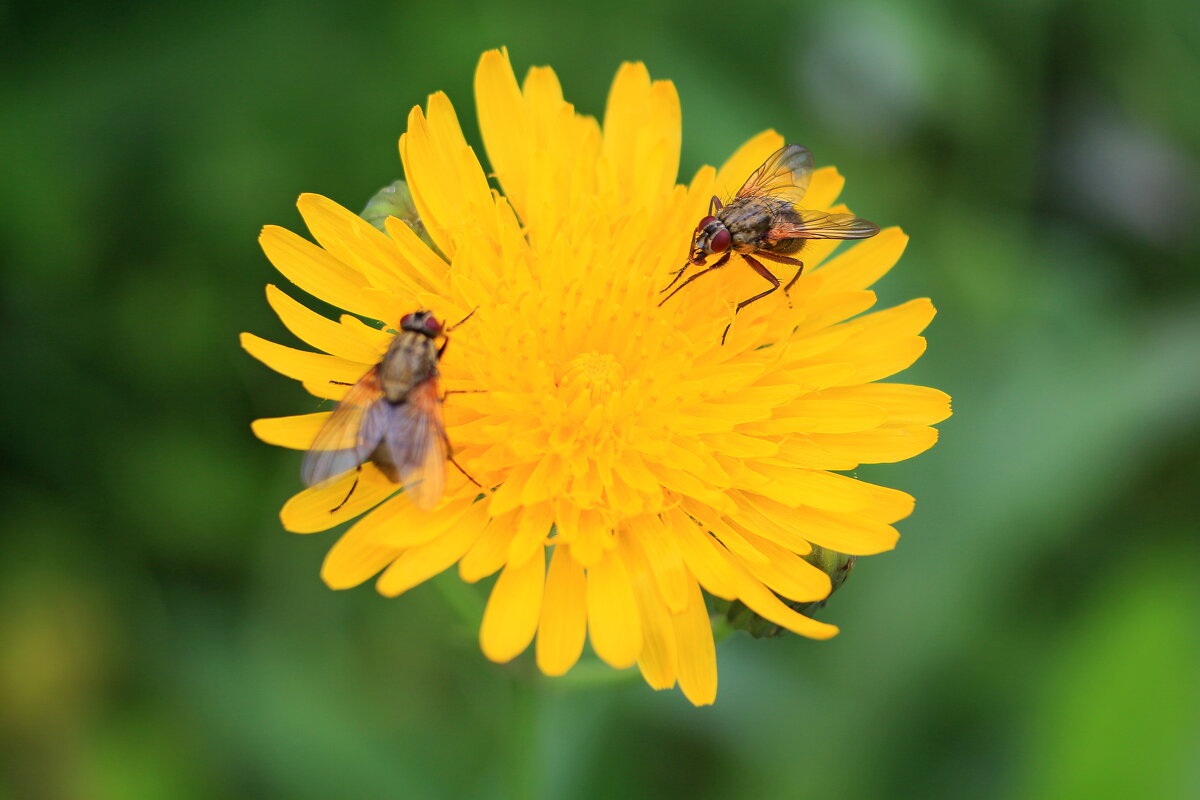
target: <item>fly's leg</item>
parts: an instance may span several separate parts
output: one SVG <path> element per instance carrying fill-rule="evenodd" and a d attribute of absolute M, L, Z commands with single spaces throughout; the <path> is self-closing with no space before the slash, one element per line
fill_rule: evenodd
<path fill-rule="evenodd" d="M 360 463 L 355 469 L 355 476 L 349 490 L 346 495 L 340 503 L 329 511 L 331 514 L 335 513 L 347 503 L 357 487 L 361 474 L 362 466 Z"/>
<path fill-rule="evenodd" d="M 453 325 L 444 329 L 443 334 L 444 341 L 437 351 L 437 357 L 440 360 L 449 344 L 449 339 L 447 335 L 459 327 L 471 318 L 478 310 L 479 306 L 476 306 L 468 315 Z"/>
<path fill-rule="evenodd" d="M 716 263 L 709 267 L 694 274 L 681 284 L 658 304 L 660 307 L 668 300 L 686 286 L 699 277 L 715 270 L 725 265 L 731 257 L 732 251 L 727 251 Z"/>
<path fill-rule="evenodd" d="M 445 431 L 442 430 L 441 435 L 446 448 L 447 456 L 447 460 L 451 463 L 473 484 L 482 489 L 482 485 L 475 479 L 457 462 L 453 456 L 449 439 Z"/>
<path fill-rule="evenodd" d="M 742 254 L 742 256 L 755 272 L 772 284 L 770 288 L 759 294 L 740 302 L 735 309 L 735 315 L 748 305 L 756 301 L 765 297 L 780 288 L 781 284 L 777 277 L 772 273 L 755 258 L 748 254 Z"/>
<path fill-rule="evenodd" d="M 659 292 L 660 294 L 668 291 L 677 282 L 678 282 L 683 275 L 692 264 L 692 263 L 689 259 L 681 269 L 672 273 L 673 277 L 671 282 Z"/>
<path fill-rule="evenodd" d="M 706 261 L 706 254 L 702 252 L 694 252 L 693 254 L 681 269 L 675 272 L 671 273 L 674 277 L 670 283 L 660 291 L 660 294 L 668 291 L 683 275 L 687 270 L 689 266 L 704 266 Z M 708 216 L 713 216 L 724 207 L 718 196 L 713 195 L 711 199 L 709 209 Z M 693 244 L 694 246 L 695 237 L 693 237 Z M 699 234 L 699 227 L 696 233 Z"/>
<path fill-rule="evenodd" d="M 473 316 L 478 310 L 480 306 L 477 306 L 462 319 L 453 325 L 445 329 L 446 334 L 447 333 L 451 332 L 461 326 Z"/>
<path fill-rule="evenodd" d="M 481 389 L 475 389 L 469 390 L 462 389 L 458 390 L 444 390 L 439 402 L 445 403 L 446 399 L 449 395 L 456 394 L 485 393 L 489 390 Z"/>
<path fill-rule="evenodd" d="M 473 484 L 482 489 L 482 485 L 475 479 L 455 460 L 453 456 L 447 456 L 448 460 Z"/>
<path fill-rule="evenodd" d="M 740 302 L 735 309 L 735 315 L 748 305 L 769 295 L 782 287 L 779 279 L 751 255 L 743 253 L 742 256 L 755 272 L 771 283 L 771 288 L 759 294 Z M 732 319 L 722 334 L 721 343 L 723 345 L 732 324 Z"/>
<path fill-rule="evenodd" d="M 761 257 L 779 263 L 798 267 L 796 273 L 783 288 L 785 295 L 787 294 L 798 280 L 803 271 L 804 263 L 797 259 L 787 256 L 770 253 L 763 251 L 759 251 L 755 254 Z"/>
<path fill-rule="evenodd" d="M 786 295 L 798 280 L 802 273 L 804 265 L 800 262 L 795 274 L 789 282 L 785 285 L 783 289 Z"/>
<path fill-rule="evenodd" d="M 705 266 L 706 262 L 706 254 L 697 250 L 681 269 L 670 274 L 674 276 L 671 282 L 659 292 L 660 294 L 668 291 L 680 279 L 690 266 Z"/>

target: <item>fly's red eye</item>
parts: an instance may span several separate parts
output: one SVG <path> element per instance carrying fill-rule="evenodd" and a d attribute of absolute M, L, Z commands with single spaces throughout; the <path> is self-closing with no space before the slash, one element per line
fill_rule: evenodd
<path fill-rule="evenodd" d="M 442 332 L 442 325 L 436 318 L 431 315 L 425 320 L 424 326 L 424 330 L 431 335 L 436 335 Z"/>
<path fill-rule="evenodd" d="M 713 216 L 705 216 L 699 223 L 697 227 L 697 232 L 704 230 L 708 225 L 717 219 Z"/>
<path fill-rule="evenodd" d="M 416 313 L 410 313 L 403 316 L 400 321 L 400 328 L 404 329 L 412 325 L 415 321 Z"/>
<path fill-rule="evenodd" d="M 731 236 L 728 229 L 723 228 L 713 235 L 709 244 L 709 249 L 715 253 L 720 253 L 729 249 L 731 242 Z"/>

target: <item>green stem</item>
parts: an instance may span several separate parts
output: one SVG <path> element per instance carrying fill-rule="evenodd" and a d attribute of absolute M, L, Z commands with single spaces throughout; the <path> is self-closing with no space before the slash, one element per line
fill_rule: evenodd
<path fill-rule="evenodd" d="M 463 625 L 472 632 L 477 632 L 482 619 L 484 608 L 483 600 L 473 588 L 462 581 L 454 571 L 448 571 L 433 579 L 433 584 Z"/>
<path fill-rule="evenodd" d="M 511 752 L 509 759 L 511 774 L 507 794 L 516 800 L 536 800 L 542 796 L 541 773 L 541 685 L 536 671 L 526 668 L 524 664 L 519 664 L 513 673 L 512 694 L 513 698 Z"/>

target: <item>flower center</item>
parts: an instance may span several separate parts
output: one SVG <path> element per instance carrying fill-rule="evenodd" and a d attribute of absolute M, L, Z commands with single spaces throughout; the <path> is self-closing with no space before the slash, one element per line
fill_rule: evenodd
<path fill-rule="evenodd" d="M 561 382 L 561 386 L 566 397 L 570 398 L 577 395 L 585 395 L 594 401 L 599 401 L 612 395 L 624 383 L 624 369 L 613 355 L 590 352 L 575 356 L 568 363 Z"/>

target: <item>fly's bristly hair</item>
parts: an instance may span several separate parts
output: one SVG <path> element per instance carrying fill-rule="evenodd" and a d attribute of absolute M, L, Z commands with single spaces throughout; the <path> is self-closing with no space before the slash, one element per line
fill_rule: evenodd
<path fill-rule="evenodd" d="M 438 351 L 433 337 L 423 332 L 401 331 L 394 338 L 379 366 L 381 383 L 386 400 L 395 403 L 403 402 L 415 387 L 438 376 L 437 364 Z"/>

